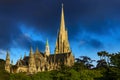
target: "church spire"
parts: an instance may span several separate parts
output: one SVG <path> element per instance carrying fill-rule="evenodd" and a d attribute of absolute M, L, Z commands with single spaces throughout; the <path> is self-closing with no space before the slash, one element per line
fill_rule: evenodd
<path fill-rule="evenodd" d="M 47 38 L 46 45 L 47 46 L 49 46 L 48 40 Z"/>
<path fill-rule="evenodd" d="M 67 53 L 71 51 L 70 50 L 68 39 L 67 30 L 66 31 L 65 26 L 64 13 L 63 5 L 62 3 L 61 17 L 60 28 L 60 32 L 59 30 L 58 36 L 56 41 L 55 54 L 63 53 Z"/>
<path fill-rule="evenodd" d="M 6 57 L 5 70 L 10 73 L 10 56 L 8 50 L 7 52 Z"/>
<path fill-rule="evenodd" d="M 32 56 L 33 50 L 31 46 L 29 56 Z"/>
<path fill-rule="evenodd" d="M 49 56 L 50 54 L 50 52 L 48 40 L 47 38 L 45 50 L 45 55 Z"/>
<path fill-rule="evenodd" d="M 60 33 L 63 33 L 65 30 L 65 26 L 64 13 L 64 6 L 62 2 L 62 8 L 61 12 L 62 10 L 61 14 L 61 18 L 60 29 Z"/>
<path fill-rule="evenodd" d="M 29 66 L 28 71 L 31 73 L 37 72 L 36 71 L 35 58 L 34 57 L 32 47 L 30 49 L 29 57 L 28 68 Z"/>
<path fill-rule="evenodd" d="M 39 53 L 39 50 L 37 45 L 36 52 L 35 51 L 36 54 Z"/>
<path fill-rule="evenodd" d="M 10 59 L 10 56 L 8 51 L 7 50 L 6 59 Z"/>

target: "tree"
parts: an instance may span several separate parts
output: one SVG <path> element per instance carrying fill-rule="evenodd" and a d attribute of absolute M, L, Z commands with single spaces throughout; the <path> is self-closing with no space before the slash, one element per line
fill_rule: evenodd
<path fill-rule="evenodd" d="M 91 69 L 93 66 L 92 62 L 96 60 L 91 60 L 91 58 L 86 56 L 81 56 L 78 58 L 76 58 L 76 63 L 81 64 L 79 65 L 84 65 L 85 68 Z"/>
<path fill-rule="evenodd" d="M 98 68 L 103 67 L 107 67 L 107 64 L 105 60 L 103 59 L 97 61 L 97 66 L 96 67 Z"/>
<path fill-rule="evenodd" d="M 108 67 L 110 68 L 107 68 L 105 72 L 102 74 L 104 75 L 102 80 L 120 80 L 120 69 L 118 68 L 112 67 Z"/>
<path fill-rule="evenodd" d="M 110 54 L 108 52 L 104 51 L 101 51 L 97 53 L 100 58 L 101 59 L 97 61 L 97 68 L 100 67 L 105 67 L 109 66 L 110 62 Z"/>
<path fill-rule="evenodd" d="M 105 51 L 101 51 L 97 53 L 100 58 L 100 61 L 102 59 L 106 60 L 109 53 Z"/>
<path fill-rule="evenodd" d="M 120 69 L 120 52 L 112 54 L 110 60 L 112 65 Z"/>
<path fill-rule="evenodd" d="M 97 54 L 100 58 L 101 61 L 102 58 L 102 53 L 101 52 L 97 52 Z"/>

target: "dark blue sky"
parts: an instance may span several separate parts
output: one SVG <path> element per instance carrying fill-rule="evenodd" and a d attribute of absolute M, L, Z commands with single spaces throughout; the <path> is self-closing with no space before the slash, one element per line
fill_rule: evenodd
<path fill-rule="evenodd" d="M 37 45 L 38 46 L 40 51 L 44 52 L 45 44 L 45 43 L 48 38 L 49 41 L 51 53 L 55 52 L 54 51 L 56 38 L 57 36 L 57 32 L 59 28 L 60 24 L 61 6 L 62 3 L 64 3 L 64 11 L 66 27 L 68 31 L 70 46 L 74 55 L 77 57 L 83 55 L 91 57 L 93 59 L 98 59 L 97 54 L 98 51 L 105 50 L 111 53 L 120 51 L 120 4 L 120 0 L 68 0 L 51 0 L 53 1 L 47 0 L 0 0 L 0 58 L 6 59 L 5 58 L 7 48 L 8 49 L 10 53 L 11 59 L 13 59 L 15 63 L 15 60 L 21 57 L 19 56 L 24 56 L 25 51 L 27 55 L 29 54 L 29 50 L 30 46 L 33 46 L 34 51 Z"/>

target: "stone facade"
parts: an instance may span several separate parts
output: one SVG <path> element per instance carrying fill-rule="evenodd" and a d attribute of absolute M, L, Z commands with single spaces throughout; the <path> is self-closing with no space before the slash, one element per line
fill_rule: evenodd
<path fill-rule="evenodd" d="M 11 65 L 10 62 L 10 57 L 8 51 L 7 54 L 6 59 L 5 70 L 12 73 L 27 72 L 31 74 L 33 73 L 45 71 L 56 70 L 60 68 L 62 66 L 60 65 L 72 66 L 74 63 L 74 57 L 70 49 L 68 38 L 67 31 L 65 28 L 64 13 L 63 6 L 62 4 L 61 20 L 60 26 L 60 30 L 59 30 L 56 42 L 56 46 L 55 49 L 54 54 L 50 54 L 50 52 L 48 40 L 47 39 L 45 52 L 43 53 L 38 50 L 38 49 L 37 47 L 35 52 L 32 51 L 32 46 L 29 53 L 29 56 L 26 56 L 26 54 L 22 60 L 22 58 L 18 60 L 16 64 L 15 65 Z"/>

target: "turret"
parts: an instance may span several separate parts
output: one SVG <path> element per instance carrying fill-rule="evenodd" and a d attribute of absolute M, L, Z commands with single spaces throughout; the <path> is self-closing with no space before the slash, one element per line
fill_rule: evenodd
<path fill-rule="evenodd" d="M 47 39 L 45 50 L 45 55 L 48 56 L 50 55 L 50 52 L 48 40 Z"/>
<path fill-rule="evenodd" d="M 30 74 L 31 72 L 31 74 L 36 72 L 36 68 L 34 55 L 33 54 L 32 47 L 31 47 L 29 55 L 29 65 L 28 63 L 29 67 L 29 69 L 28 70 Z"/>
<path fill-rule="evenodd" d="M 10 56 L 7 50 L 6 58 L 5 69 L 5 70 L 10 73 Z"/>

